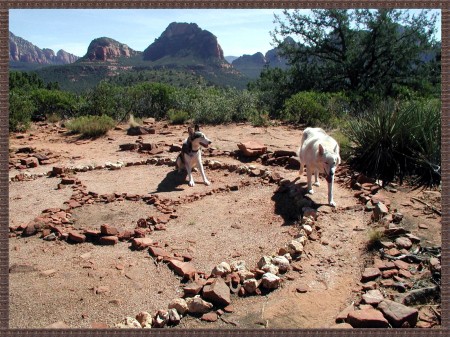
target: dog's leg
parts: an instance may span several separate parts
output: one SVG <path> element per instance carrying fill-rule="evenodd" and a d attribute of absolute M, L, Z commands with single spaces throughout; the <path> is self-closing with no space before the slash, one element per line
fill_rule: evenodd
<path fill-rule="evenodd" d="M 210 182 L 206 177 L 206 173 L 205 175 L 204 168 L 202 162 L 201 156 L 199 153 L 197 166 L 199 167 L 204 183 L 209 186 L 211 184 Z"/>
<path fill-rule="evenodd" d="M 299 174 L 300 180 L 302 176 L 304 171 L 304 166 L 305 166 L 301 161 L 300 163 L 300 167 Z"/>
<path fill-rule="evenodd" d="M 307 174 L 307 189 L 309 194 L 313 194 L 314 192 L 314 190 L 312 188 L 312 169 L 309 164 L 308 166 L 307 164 L 306 168 Z"/>
<path fill-rule="evenodd" d="M 192 174 L 192 169 L 190 164 L 189 164 L 185 165 L 185 166 L 187 173 L 189 181 L 189 186 L 192 187 L 195 185 L 194 180 Z"/>
<path fill-rule="evenodd" d="M 316 186 L 320 186 L 320 183 L 318 179 L 318 169 L 315 169 L 314 171 L 315 177 L 315 181 L 313 185 Z"/>
<path fill-rule="evenodd" d="M 331 182 L 328 183 L 328 202 L 330 206 L 335 207 L 336 207 L 336 203 L 334 201 L 333 196 L 334 178 L 334 174 L 331 178 Z"/>

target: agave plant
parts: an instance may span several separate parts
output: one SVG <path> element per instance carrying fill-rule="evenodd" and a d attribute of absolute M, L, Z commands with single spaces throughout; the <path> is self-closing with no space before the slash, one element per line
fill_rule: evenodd
<path fill-rule="evenodd" d="M 399 103 L 391 100 L 379 103 L 377 107 L 364 113 L 358 118 L 353 119 L 346 127 L 346 132 L 351 141 L 355 144 L 349 163 L 356 169 L 366 174 L 382 181 L 384 185 L 398 178 L 401 184 L 406 176 L 416 185 L 430 187 L 440 184 L 441 147 L 440 142 L 441 133 L 440 106 L 440 101 L 414 101 Z"/>

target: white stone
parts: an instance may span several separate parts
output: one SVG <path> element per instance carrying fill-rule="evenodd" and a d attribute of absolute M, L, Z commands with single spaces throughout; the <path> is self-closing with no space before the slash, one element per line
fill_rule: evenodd
<path fill-rule="evenodd" d="M 176 298 L 171 301 L 168 306 L 169 309 L 176 309 L 179 314 L 184 315 L 189 311 L 188 306 L 186 300 L 182 298 Z"/>
<path fill-rule="evenodd" d="M 279 272 L 284 273 L 288 271 L 290 267 L 290 263 L 288 259 L 286 257 L 282 256 L 277 256 L 272 259 L 273 264 L 277 266 L 279 270 Z"/>
<path fill-rule="evenodd" d="M 238 260 L 240 261 L 235 261 L 231 262 L 230 267 L 232 272 L 235 272 L 243 270 L 247 270 L 246 264 L 244 260 Z"/>
<path fill-rule="evenodd" d="M 116 324 L 116 327 L 119 328 L 139 328 L 139 329 L 143 327 L 141 325 L 135 318 L 131 317 L 126 317 L 123 322 Z"/>
<path fill-rule="evenodd" d="M 271 273 L 265 273 L 262 277 L 261 285 L 265 288 L 270 289 L 277 289 L 281 284 L 281 280 L 278 276 Z"/>
<path fill-rule="evenodd" d="M 177 310 L 174 308 L 172 308 L 168 310 L 169 320 L 170 323 L 174 325 L 178 325 L 180 323 L 181 319 L 181 317 Z"/>
<path fill-rule="evenodd" d="M 312 234 L 313 230 L 311 226 L 309 225 L 304 225 L 302 226 L 306 233 L 308 235 Z"/>
<path fill-rule="evenodd" d="M 258 287 L 260 283 L 255 278 L 251 278 L 244 281 L 243 286 L 246 292 L 246 293 L 251 294 L 255 293 L 255 292 Z"/>
<path fill-rule="evenodd" d="M 221 262 L 220 264 L 215 267 L 214 268 L 211 273 L 212 275 L 217 276 L 222 276 L 231 273 L 231 269 L 230 265 L 226 262 Z"/>
<path fill-rule="evenodd" d="M 267 265 L 272 263 L 272 258 L 269 256 L 263 256 L 258 262 L 257 264 L 258 268 L 262 269 L 263 266 Z"/>
<path fill-rule="evenodd" d="M 146 312 L 147 311 L 142 311 L 136 315 L 136 319 L 140 324 L 142 327 L 143 328 L 151 328 L 153 323 L 153 319 L 150 313 Z"/>

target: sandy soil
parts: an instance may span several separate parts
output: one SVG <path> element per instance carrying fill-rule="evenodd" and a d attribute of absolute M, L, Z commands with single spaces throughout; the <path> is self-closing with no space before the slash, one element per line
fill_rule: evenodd
<path fill-rule="evenodd" d="M 155 312 L 166 308 L 170 300 L 181 296 L 183 283 L 165 264 L 155 262 L 147 251 L 133 251 L 127 241 L 111 246 L 102 246 L 89 243 L 72 244 L 62 241 L 44 241 L 39 236 L 23 237 L 10 237 L 10 328 L 41 328 L 62 320 L 71 328 L 91 327 L 93 323 L 104 323 L 111 327 L 128 316 L 134 316 L 141 311 Z M 273 254 L 294 237 L 299 212 L 288 193 L 277 193 L 279 185 L 262 182 L 260 178 L 221 170 L 205 169 L 212 186 L 203 185 L 199 172 L 194 173 L 196 185 L 190 189 L 183 177 L 167 165 L 139 165 L 113 170 L 96 170 L 75 174 L 88 191 L 100 194 L 123 193 L 144 195 L 152 193 L 164 199 L 184 202 L 174 207 L 175 218 L 168 223 L 166 230 L 152 232 L 149 236 L 173 253 L 189 253 L 197 270 L 209 273 L 213 267 L 223 261 L 245 260 L 248 266 L 254 266 L 261 256 Z M 310 199 L 318 208 L 319 239 L 307 243 L 301 263 L 303 272 L 289 271 L 282 287 L 264 296 L 232 297 L 233 312 L 226 315 L 227 323 L 222 320 L 210 324 L 193 317 L 184 318 L 178 328 L 323 328 L 333 326 L 336 315 L 353 300 L 360 285 L 361 272 L 370 256 L 365 249 L 370 225 L 370 214 L 355 206 L 358 202 L 343 176 L 336 184 L 335 199 L 338 206 L 335 210 L 326 205 L 327 195 L 325 180 Z M 136 142 L 137 136 L 127 136 L 125 128 L 111 131 L 108 136 L 93 140 L 82 140 L 67 134 L 57 125 L 42 123 L 25 135 L 10 135 L 11 163 L 17 162 L 16 150 L 30 145 L 36 152 L 45 153 L 50 157 L 49 164 L 27 169 L 10 168 L 10 178 L 25 172 L 36 176 L 30 181 L 11 181 L 9 187 L 9 204 L 10 226 L 14 227 L 31 221 L 47 208 L 64 208 L 73 191 L 70 187 L 58 189 L 60 179 L 43 176 L 55 166 L 78 167 L 85 165 L 101 165 L 107 162 L 135 162 L 148 159 L 151 155 L 129 151 L 119 151 L 119 144 Z M 213 159 L 225 163 L 243 164 L 239 159 L 226 154 L 236 150 L 239 142 L 256 140 L 267 145 L 269 151 L 280 150 L 297 151 L 302 130 L 287 126 L 257 127 L 240 124 L 225 126 L 205 127 L 204 131 L 213 142 L 213 147 L 221 153 L 217 156 L 205 153 L 204 159 Z M 74 209 L 72 216 L 74 228 L 97 229 L 105 222 L 121 229 L 135 229 L 138 219 L 161 214 L 156 208 L 141 201 L 122 200 L 109 203 L 97 203 Z M 429 245 L 441 245 L 441 217 L 425 211 L 423 204 L 411 203 L 411 197 L 425 197 L 436 204 L 440 204 L 440 193 L 434 192 L 412 191 L 406 188 L 398 188 L 396 193 L 381 191 L 405 217 L 403 225 Z M 177 153 L 169 152 L 170 144 L 180 144 L 187 135 L 187 127 L 155 123 L 156 134 L 142 136 L 142 141 L 160 145 L 165 151 L 156 157 L 175 158 Z M 264 167 L 260 161 L 252 161 L 243 163 L 276 171 L 292 181 L 298 176 L 298 171 L 278 166 Z M 300 190 L 305 186 L 305 176 L 297 184 Z M 228 186 L 240 185 L 236 191 L 227 191 Z M 298 287 L 307 287 L 306 293 L 296 292 Z M 427 223 L 428 229 L 418 228 L 423 223 Z M 207 193 L 222 188 L 221 193 Z"/>

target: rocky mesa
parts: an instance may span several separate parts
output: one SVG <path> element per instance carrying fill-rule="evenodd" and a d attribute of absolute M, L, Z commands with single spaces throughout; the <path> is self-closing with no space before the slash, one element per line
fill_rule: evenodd
<path fill-rule="evenodd" d="M 86 54 L 83 58 L 92 61 L 112 61 L 117 59 L 121 57 L 125 57 L 127 58 L 138 55 L 140 52 L 134 50 L 127 45 L 110 38 L 106 37 L 101 37 L 91 41 Z"/>
<path fill-rule="evenodd" d="M 45 48 L 41 49 L 28 41 L 9 32 L 9 60 L 18 62 L 42 64 L 43 65 L 54 65 L 69 64 L 74 62 L 80 58 L 63 50 L 59 50 L 56 54 L 53 50 Z"/>
<path fill-rule="evenodd" d="M 156 61 L 166 56 L 173 57 L 191 57 L 203 59 L 216 59 L 220 61 L 225 61 L 223 51 L 217 40 L 217 37 L 208 31 L 201 29 L 196 23 L 182 23 L 172 22 L 166 29 L 155 41 L 144 50 L 143 59 L 150 61 Z"/>

